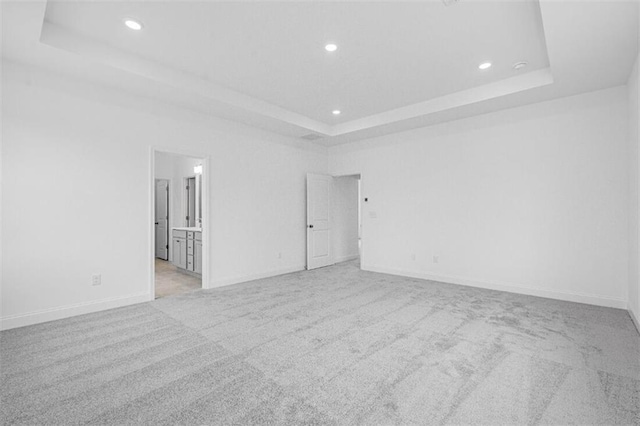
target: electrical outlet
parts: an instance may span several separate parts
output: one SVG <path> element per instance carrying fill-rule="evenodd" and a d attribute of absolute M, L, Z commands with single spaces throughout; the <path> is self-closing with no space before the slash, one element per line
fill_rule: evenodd
<path fill-rule="evenodd" d="M 97 286 L 101 285 L 101 274 L 93 274 L 92 277 L 92 286 Z"/>
<path fill-rule="evenodd" d="M 282 253 L 280 252 L 279 251 L 277 255 L 278 259 L 281 259 L 282 257 Z"/>
<path fill-rule="evenodd" d="M 414 252 L 411 256 L 411 258 L 414 262 L 416 259 L 416 255 Z"/>
<path fill-rule="evenodd" d="M 439 256 L 433 256 L 433 263 L 437 263 L 435 264 L 439 263 Z"/>

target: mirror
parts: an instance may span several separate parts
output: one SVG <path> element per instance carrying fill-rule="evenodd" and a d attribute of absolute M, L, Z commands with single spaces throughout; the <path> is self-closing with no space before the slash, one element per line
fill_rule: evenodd
<path fill-rule="evenodd" d="M 202 193 L 201 184 L 201 174 L 197 174 L 194 176 L 185 177 L 184 182 L 185 194 L 184 198 L 185 202 L 184 226 L 202 228 L 202 214 L 201 197 Z M 193 168 L 195 171 L 198 166 Z"/>

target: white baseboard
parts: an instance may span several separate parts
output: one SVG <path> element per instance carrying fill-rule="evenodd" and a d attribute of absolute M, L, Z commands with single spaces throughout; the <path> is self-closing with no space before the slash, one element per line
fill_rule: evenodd
<path fill-rule="evenodd" d="M 367 265 L 362 265 L 361 268 L 368 271 L 409 277 L 448 283 L 508 292 L 574 302 L 614 308 L 627 309 L 627 300 L 612 298 L 586 294 L 561 292 L 525 287 L 509 284 L 481 281 L 460 277 L 439 275 L 382 267 Z"/>
<path fill-rule="evenodd" d="M 337 263 L 339 263 L 354 260 L 359 258 L 359 254 L 355 254 L 353 255 L 342 256 L 340 257 L 334 258 L 334 262 Z"/>
<path fill-rule="evenodd" d="M 630 308 L 629 307 L 628 311 L 633 323 L 634 323 L 635 326 L 637 331 L 638 331 L 638 334 L 640 334 L 640 322 L 638 318 Z"/>
<path fill-rule="evenodd" d="M 0 330 L 6 330 L 75 316 L 150 301 L 150 296 L 148 292 L 144 292 L 131 295 L 81 303 L 48 309 L 0 318 Z M 214 281 L 208 288 L 220 287 L 265 278 L 301 271 L 306 267 L 302 265 L 252 274 L 226 278 Z"/>
<path fill-rule="evenodd" d="M 207 288 L 214 288 L 236 284 L 266 278 L 302 271 L 306 269 L 305 265 L 299 266 L 299 265 L 281 269 L 271 270 L 259 273 L 244 275 L 213 280 Z"/>
<path fill-rule="evenodd" d="M 84 314 L 96 312 L 149 301 L 149 294 L 147 291 L 131 295 L 86 302 L 21 314 L 0 318 L 0 330 L 6 330 L 61 319 Z"/>

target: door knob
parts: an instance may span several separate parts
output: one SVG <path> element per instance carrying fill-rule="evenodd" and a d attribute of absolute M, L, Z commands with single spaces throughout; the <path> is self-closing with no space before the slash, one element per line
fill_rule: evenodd
<path fill-rule="evenodd" d="M 311 228 L 315 227 L 312 225 L 307 226 L 310 228 Z"/>
<path fill-rule="evenodd" d="M 155 222 L 155 225 L 159 225 L 159 222 Z"/>

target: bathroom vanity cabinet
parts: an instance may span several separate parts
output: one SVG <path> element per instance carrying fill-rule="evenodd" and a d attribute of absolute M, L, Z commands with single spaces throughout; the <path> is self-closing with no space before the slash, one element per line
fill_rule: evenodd
<path fill-rule="evenodd" d="M 202 235 L 201 228 L 192 228 L 185 227 L 181 228 L 172 228 L 172 251 L 173 255 L 172 262 L 178 268 L 188 272 L 200 275 L 202 274 Z"/>

